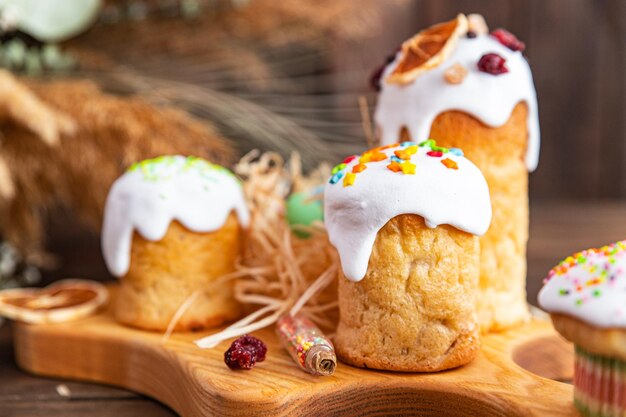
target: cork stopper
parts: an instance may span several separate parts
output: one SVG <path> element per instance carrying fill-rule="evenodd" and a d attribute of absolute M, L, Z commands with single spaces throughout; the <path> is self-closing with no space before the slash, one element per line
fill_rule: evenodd
<path fill-rule="evenodd" d="M 312 374 L 322 376 L 328 376 L 333 374 L 335 370 L 337 361 L 334 351 L 328 347 L 323 345 L 318 345 L 311 348 L 307 355 L 306 362 L 307 362 L 306 367 Z"/>

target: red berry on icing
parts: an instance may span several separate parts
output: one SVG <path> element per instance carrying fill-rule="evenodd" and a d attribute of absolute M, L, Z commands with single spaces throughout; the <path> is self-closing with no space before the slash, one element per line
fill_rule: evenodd
<path fill-rule="evenodd" d="M 487 53 L 481 57 L 477 65 L 479 70 L 493 75 L 498 75 L 506 73 L 509 71 L 505 64 L 506 62 L 505 58 L 495 53 Z"/>
<path fill-rule="evenodd" d="M 526 45 L 522 42 L 514 35 L 508 31 L 500 28 L 495 30 L 491 32 L 491 36 L 495 37 L 499 42 L 510 49 L 514 51 L 524 51 Z"/>
<path fill-rule="evenodd" d="M 264 361 L 267 351 L 267 347 L 261 340 L 249 335 L 244 335 L 234 341 L 224 355 L 224 360 L 227 366 L 231 369 L 250 369 L 258 362 Z"/>

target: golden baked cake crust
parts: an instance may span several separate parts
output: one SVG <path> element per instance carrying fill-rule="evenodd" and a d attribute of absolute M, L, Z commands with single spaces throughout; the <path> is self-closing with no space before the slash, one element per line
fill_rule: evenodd
<path fill-rule="evenodd" d="M 232 212 L 223 226 L 216 231 L 208 233 L 197 233 L 189 230 L 176 221 L 172 222 L 164 238 L 156 242 L 147 241 L 135 232 L 132 241 L 130 270 L 122 279 L 115 306 L 115 316 L 118 321 L 131 326 L 149 330 L 164 331 L 180 305 L 197 290 L 208 287 L 218 278 L 233 271 L 242 243 L 242 232 L 236 215 Z M 196 330 L 216 326 L 239 316 L 239 306 L 233 297 L 232 283 L 218 285 L 201 294 L 177 324 L 175 331 Z"/>
<path fill-rule="evenodd" d="M 336 351 L 342 360 L 355 366 L 379 369 L 412 372 L 431 372 L 457 367 L 470 362 L 479 352 L 479 330 L 475 313 L 475 294 L 478 278 L 478 237 L 443 224 L 433 229 L 426 227 L 422 216 L 405 214 L 393 218 L 378 232 L 365 276 L 361 281 L 353 282 L 340 276 L 339 287 L 340 319 L 335 340 Z"/>
<path fill-rule="evenodd" d="M 552 313 L 550 315 L 555 328 L 562 336 L 576 345 L 581 347 L 588 352 L 600 355 L 618 358 L 626 362 L 626 330 L 621 328 L 601 328 L 584 322 L 573 317 L 562 314 Z"/>
<path fill-rule="evenodd" d="M 507 123 L 498 128 L 489 127 L 470 115 L 457 111 L 450 111 L 440 114 L 433 123 L 430 134 L 441 146 L 462 148 L 467 158 L 477 165 L 485 177 L 489 186 L 493 211 L 492 223 L 486 234 L 480 238 L 481 254 L 479 289 L 477 300 L 478 317 L 482 331 L 500 331 L 527 321 L 529 316 L 526 298 L 526 246 L 528 238 L 528 172 L 525 162 L 528 132 L 527 124 L 528 110 L 525 103 L 520 103 L 514 109 Z"/>

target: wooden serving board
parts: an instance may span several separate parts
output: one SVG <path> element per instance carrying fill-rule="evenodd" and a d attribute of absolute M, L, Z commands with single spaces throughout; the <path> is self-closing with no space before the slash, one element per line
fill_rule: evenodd
<path fill-rule="evenodd" d="M 472 363 L 459 369 L 433 374 L 407 374 L 359 369 L 340 363 L 335 374 L 329 377 L 315 377 L 302 372 L 282 349 L 271 328 L 255 334 L 268 344 L 268 358 L 250 371 L 231 371 L 223 363 L 223 353 L 230 343 L 224 343 L 211 350 L 200 350 L 191 342 L 204 334 L 197 333 L 175 334 L 163 345 L 159 334 L 132 329 L 117 324 L 108 310 L 75 323 L 48 325 L 15 324 L 14 335 L 17 363 L 26 371 L 41 375 L 96 382 L 123 387 L 151 397 L 169 406 L 183 417 L 204 416 L 358 416 L 367 415 L 412 416 L 577 416 L 572 403 L 573 386 L 552 379 L 566 380 L 572 378 L 572 348 L 556 335 L 548 322 L 536 320 L 523 327 L 508 332 L 484 336 L 482 354 Z"/>

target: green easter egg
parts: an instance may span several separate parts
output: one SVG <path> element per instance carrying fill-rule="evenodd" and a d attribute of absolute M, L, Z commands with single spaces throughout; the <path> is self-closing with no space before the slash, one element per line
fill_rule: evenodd
<path fill-rule="evenodd" d="M 289 196 L 286 203 L 286 215 L 288 223 L 293 227 L 296 226 L 309 226 L 315 221 L 323 221 L 323 206 L 321 200 L 310 200 L 310 194 L 306 192 L 297 192 Z M 294 232 L 300 237 L 309 237 L 308 233 L 296 229 Z"/>

